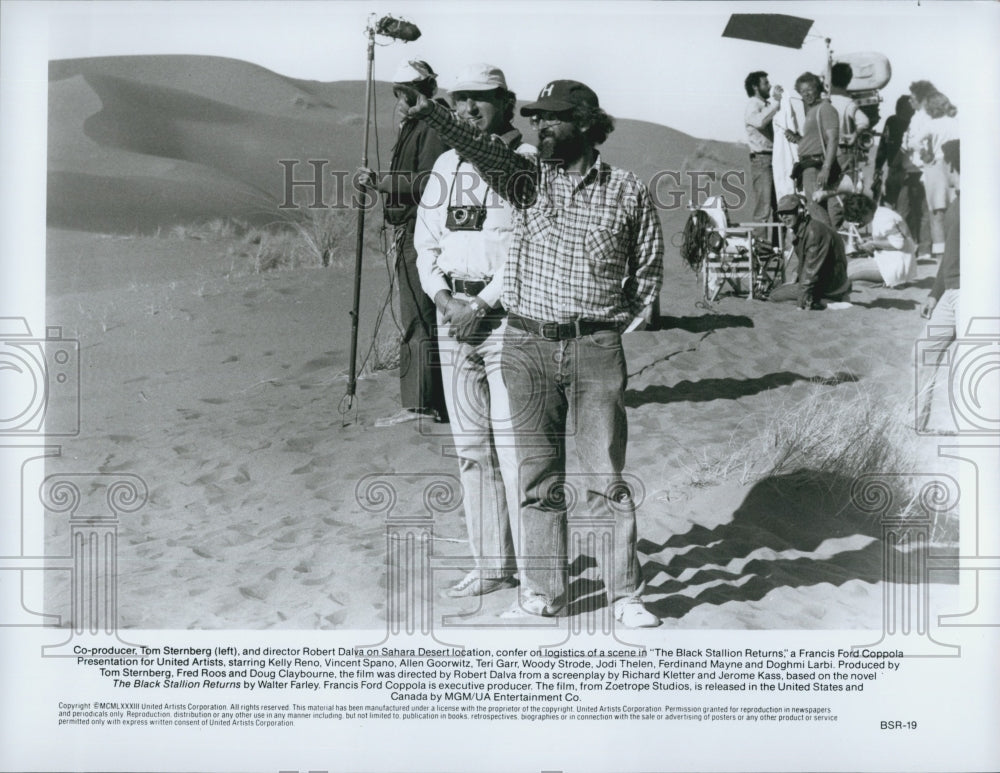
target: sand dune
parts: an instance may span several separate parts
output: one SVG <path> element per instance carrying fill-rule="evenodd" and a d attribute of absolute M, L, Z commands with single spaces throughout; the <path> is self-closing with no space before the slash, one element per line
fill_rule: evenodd
<path fill-rule="evenodd" d="M 49 225 L 126 233 L 189 222 L 201 208 L 205 219 L 225 215 L 261 223 L 294 215 L 278 207 L 287 200 L 284 160 L 299 160 L 295 179 L 312 179 L 308 160 L 325 160 L 323 204 L 340 201 L 333 172 L 352 172 L 359 163 L 364 120 L 364 84 L 359 82 L 322 83 L 289 79 L 249 63 L 222 58 L 190 56 L 149 56 L 61 60 L 50 64 L 49 127 Z M 692 169 L 718 173 L 744 167 L 745 155 L 737 145 L 703 141 L 651 123 L 622 119 L 603 150 L 608 159 L 651 180 L 664 169 L 677 173 L 660 186 L 664 200 L 680 202 L 681 207 L 661 213 L 670 234 L 681 229 Z M 380 82 L 374 90 L 379 142 L 372 144 L 370 164 L 387 166 L 393 138 L 391 88 Z M 299 187 L 292 198 L 302 204 L 313 204 L 313 192 Z M 212 190 L 211 179 L 218 179 L 218 190 Z"/>

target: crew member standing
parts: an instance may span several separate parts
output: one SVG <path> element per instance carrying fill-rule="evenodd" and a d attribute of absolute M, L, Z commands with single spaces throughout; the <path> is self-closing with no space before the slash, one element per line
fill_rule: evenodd
<path fill-rule="evenodd" d="M 773 179 L 772 160 L 774 134 L 772 122 L 779 109 L 782 92 L 781 86 L 774 87 L 772 100 L 772 89 L 766 72 L 754 71 L 745 78 L 745 89 L 749 99 L 745 109 L 745 124 L 750 151 L 751 171 L 751 187 L 754 197 L 752 220 L 757 223 L 773 221 L 776 202 Z M 757 229 L 757 238 L 766 238 L 766 229 Z"/>
<path fill-rule="evenodd" d="M 822 82 L 815 74 L 807 72 L 798 77 L 795 84 L 796 91 L 801 95 L 806 113 L 802 134 L 798 144 L 799 158 L 794 175 L 808 202 L 816 202 L 815 193 L 826 199 L 829 223 L 837 228 L 843 220 L 842 208 L 836 196 L 824 196 L 824 190 L 835 191 L 840 177 L 840 169 L 837 159 L 839 140 L 839 117 L 834 107 L 827 101 L 822 99 Z"/>
<path fill-rule="evenodd" d="M 829 101 L 837 112 L 839 121 L 839 141 L 838 162 L 844 177 L 850 179 L 841 183 L 840 189 L 849 187 L 852 192 L 859 192 L 861 188 L 856 148 L 858 135 L 870 127 L 870 119 L 846 90 L 853 78 L 853 68 L 847 62 L 838 62 L 831 67 L 831 87 Z"/>
<path fill-rule="evenodd" d="M 517 467 L 507 391 L 499 368 L 507 315 L 500 303 L 502 276 L 514 224 L 513 207 L 494 192 L 473 165 L 451 150 L 439 156 L 423 195 L 414 236 L 421 284 L 438 309 L 438 339 L 445 392 L 462 483 L 464 512 L 475 568 L 446 592 L 451 597 L 479 596 L 512 586 L 517 570 L 514 546 L 518 514 Z M 521 143 L 521 134 L 511 125 L 516 101 L 500 69 L 488 64 L 470 64 L 460 71 L 451 93 L 456 115 L 522 153 L 534 153 L 534 147 Z"/>
<path fill-rule="evenodd" d="M 393 78 L 393 91 L 397 99 L 395 115 L 399 132 L 393 150 L 389 173 L 376 180 L 376 176 L 370 169 L 362 169 L 359 181 L 366 186 L 377 187 L 384 197 L 385 221 L 392 226 L 399 300 L 401 332 L 400 349 L 400 377 L 401 411 L 376 420 L 375 427 L 386 427 L 426 417 L 438 421 L 447 421 L 447 416 L 435 341 L 435 307 L 420 286 L 413 239 L 419 202 L 433 164 L 445 149 L 437 131 L 424 123 L 406 118 L 407 105 L 399 87 L 412 87 L 430 99 L 437 91 L 436 75 L 426 61 L 412 60 L 401 63 Z"/>
<path fill-rule="evenodd" d="M 960 140 L 954 139 L 944 143 L 941 149 L 949 184 L 955 194 L 945 215 L 945 249 L 931 290 L 921 309 L 921 315 L 928 320 L 923 338 L 924 349 L 920 352 L 918 391 L 916 397 L 916 428 L 921 431 L 951 430 L 954 423 L 948 403 L 949 394 L 945 384 L 936 384 L 939 378 L 943 380 L 944 364 L 954 361 L 954 348 L 957 335 L 960 293 Z"/>

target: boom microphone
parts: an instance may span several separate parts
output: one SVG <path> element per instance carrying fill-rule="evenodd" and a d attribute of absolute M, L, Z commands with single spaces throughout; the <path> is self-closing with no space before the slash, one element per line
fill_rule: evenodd
<path fill-rule="evenodd" d="M 415 24 L 403 20 L 397 19 L 387 15 L 381 18 L 376 24 L 375 30 L 378 34 L 407 42 L 411 42 L 417 39 L 421 36 L 421 32 Z"/>

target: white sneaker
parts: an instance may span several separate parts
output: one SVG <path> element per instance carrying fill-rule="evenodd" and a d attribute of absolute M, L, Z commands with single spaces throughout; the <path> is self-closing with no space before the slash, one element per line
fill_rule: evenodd
<path fill-rule="evenodd" d="M 629 598 L 616 603 L 614 609 L 615 619 L 626 628 L 647 628 L 656 627 L 661 624 L 660 619 L 648 611 L 639 599 Z"/>
<path fill-rule="evenodd" d="M 516 601 L 510 609 L 499 616 L 505 619 L 512 619 L 528 617 L 563 617 L 566 611 L 565 606 L 553 607 L 544 596 L 530 592 L 526 592 Z"/>

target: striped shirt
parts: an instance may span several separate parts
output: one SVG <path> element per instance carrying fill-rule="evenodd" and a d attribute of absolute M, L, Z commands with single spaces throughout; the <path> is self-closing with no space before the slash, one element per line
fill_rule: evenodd
<path fill-rule="evenodd" d="M 517 154 L 496 137 L 489 136 L 435 104 L 426 120 L 438 130 L 443 140 L 476 165 L 494 188 L 515 205 L 515 225 L 504 276 L 501 300 L 507 310 L 539 321 L 564 323 L 579 320 L 619 323 L 622 328 L 657 298 L 663 279 L 663 239 L 660 223 L 647 188 L 633 173 L 604 164 L 599 156 L 583 177 L 567 174 L 562 167 Z"/>

